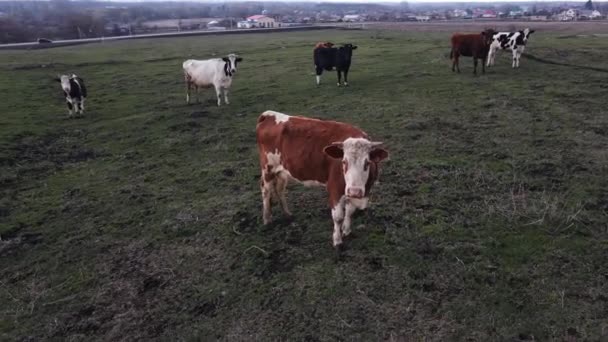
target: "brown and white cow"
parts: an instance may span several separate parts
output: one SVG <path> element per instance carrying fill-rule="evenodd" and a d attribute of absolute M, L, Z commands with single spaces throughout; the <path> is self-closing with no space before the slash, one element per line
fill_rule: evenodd
<path fill-rule="evenodd" d="M 271 221 L 271 198 L 277 196 L 285 215 L 291 216 L 286 199 L 286 186 L 291 180 L 308 186 L 315 185 L 324 186 L 327 190 L 334 224 L 333 245 L 338 249 L 342 243 L 342 238 L 351 234 L 351 217 L 356 209 L 363 209 L 367 207 L 371 188 L 378 176 L 380 162 L 388 157 L 388 152 L 380 146 L 381 142 L 372 142 L 364 131 L 349 124 L 288 115 L 272 111 L 265 111 L 258 119 L 256 133 L 261 169 L 261 189 L 263 200 L 263 220 L 265 225 Z"/>
<path fill-rule="evenodd" d="M 334 46 L 334 44 L 330 42 L 318 42 L 315 46 L 314 50 L 318 49 L 319 48 L 330 48 Z"/>

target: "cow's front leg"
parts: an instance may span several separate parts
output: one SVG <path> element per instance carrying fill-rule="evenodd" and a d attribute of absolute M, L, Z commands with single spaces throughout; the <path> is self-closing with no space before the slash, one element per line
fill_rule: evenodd
<path fill-rule="evenodd" d="M 344 85 L 347 86 L 348 86 L 348 70 L 344 70 Z"/>
<path fill-rule="evenodd" d="M 345 237 L 351 234 L 351 228 L 352 216 L 355 211 L 356 211 L 357 207 L 351 203 L 350 202 L 345 205 L 345 207 L 344 220 L 342 228 L 342 235 Z"/>
<path fill-rule="evenodd" d="M 221 102 L 222 88 L 221 86 L 215 86 L 216 93 L 217 99 L 217 103 L 218 107 L 221 106 Z"/>
<path fill-rule="evenodd" d="M 73 109 L 74 109 L 73 105 L 70 101 L 66 99 L 66 103 L 68 108 L 68 116 L 71 117 L 73 116 Z"/>
<path fill-rule="evenodd" d="M 80 103 L 80 109 L 82 115 L 84 111 L 84 109 L 85 97 L 84 99 L 83 97 Z"/>
<path fill-rule="evenodd" d="M 340 200 L 332 209 L 332 217 L 334 225 L 333 238 L 333 246 L 338 249 L 342 243 L 342 226 L 343 226 L 345 210 L 344 205 L 344 201 Z"/>
<path fill-rule="evenodd" d="M 229 92 L 228 88 L 223 88 L 224 100 L 225 104 L 229 104 L 230 103 L 228 97 L 228 90 Z"/>
<path fill-rule="evenodd" d="M 337 70 L 338 83 L 337 84 L 338 88 L 341 84 L 341 77 L 342 73 L 341 70 Z"/>
<path fill-rule="evenodd" d="M 517 59 L 517 49 L 514 49 L 512 53 L 513 57 L 512 64 L 512 68 L 515 68 L 516 67 Z"/>

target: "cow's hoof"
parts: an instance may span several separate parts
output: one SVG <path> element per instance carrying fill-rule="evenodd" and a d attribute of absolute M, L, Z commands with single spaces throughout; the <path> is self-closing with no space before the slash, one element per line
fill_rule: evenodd
<path fill-rule="evenodd" d="M 344 84 L 345 87 L 348 87 L 348 83 L 346 81 Z"/>
<path fill-rule="evenodd" d="M 334 246 L 334 260 L 336 263 L 340 261 L 344 250 L 343 243 L 339 244 Z"/>
<path fill-rule="evenodd" d="M 340 87 L 342 85 L 339 83 L 337 83 L 337 86 Z"/>

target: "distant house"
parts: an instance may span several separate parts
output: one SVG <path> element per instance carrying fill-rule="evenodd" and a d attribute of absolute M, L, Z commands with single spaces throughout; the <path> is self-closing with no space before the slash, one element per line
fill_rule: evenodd
<path fill-rule="evenodd" d="M 250 21 L 239 21 L 237 24 L 237 28 L 243 29 L 247 29 L 256 27 L 254 22 Z"/>
<path fill-rule="evenodd" d="M 601 14 L 599 11 L 595 10 L 580 10 L 578 14 L 578 19 L 584 20 L 588 20 L 601 18 Z"/>
<path fill-rule="evenodd" d="M 497 13 L 495 11 L 491 10 L 484 10 L 482 14 L 481 15 L 482 18 L 497 18 Z"/>
<path fill-rule="evenodd" d="M 461 18 L 467 16 L 467 12 L 464 10 L 458 9 L 456 9 L 452 11 L 452 16 L 456 18 Z"/>
<path fill-rule="evenodd" d="M 357 14 L 349 14 L 351 15 L 346 15 L 341 19 L 345 22 L 354 22 L 363 21 L 363 17 L 361 15 Z"/>
<path fill-rule="evenodd" d="M 417 21 L 422 22 L 426 22 L 430 20 L 430 16 L 428 15 L 420 15 L 422 16 L 417 16 L 415 17 Z"/>
<path fill-rule="evenodd" d="M 254 16 L 247 17 L 247 22 L 251 22 L 255 25 L 253 27 L 269 28 L 281 26 L 276 22 L 277 21 L 273 18 L 269 17 L 265 15 L 252 15 Z"/>
<path fill-rule="evenodd" d="M 556 19 L 559 21 L 571 21 L 576 20 L 577 16 L 577 11 L 574 9 L 569 9 L 567 10 L 562 12 L 556 15 Z"/>

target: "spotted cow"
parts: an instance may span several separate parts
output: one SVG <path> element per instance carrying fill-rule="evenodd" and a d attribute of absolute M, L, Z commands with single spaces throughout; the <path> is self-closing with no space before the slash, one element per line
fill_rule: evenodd
<path fill-rule="evenodd" d="M 224 103 L 229 105 L 228 92 L 234 76 L 237 71 L 237 64 L 243 60 L 243 59 L 235 54 L 230 54 L 222 58 L 216 58 L 205 60 L 195 60 L 191 59 L 184 61 L 182 65 L 183 69 L 186 86 L 186 103 L 190 104 L 190 93 L 193 88 L 198 100 L 199 88 L 215 88 L 217 99 L 217 105 L 221 106 L 221 96 L 224 95 Z"/>
<path fill-rule="evenodd" d="M 527 28 L 522 31 L 512 32 L 499 32 L 494 34 L 490 48 L 487 61 L 487 66 L 491 66 L 495 64 L 495 59 L 497 50 L 511 49 L 513 57 L 512 64 L 512 68 L 519 67 L 520 58 L 524 51 L 528 40 L 531 34 L 536 31 Z"/>
<path fill-rule="evenodd" d="M 327 189 L 334 226 L 333 235 L 333 245 L 338 252 L 344 238 L 351 233 L 351 217 L 356 209 L 363 209 L 368 206 L 370 190 L 379 175 L 379 163 L 388 157 L 388 152 L 379 145 L 383 143 L 371 141 L 366 133 L 354 126 L 344 123 L 314 119 L 300 116 L 291 116 L 273 111 L 265 111 L 257 120 L 256 134 L 261 170 L 261 189 L 263 201 L 263 224 L 271 223 L 271 198 L 276 197 L 286 215 L 291 216 L 286 199 L 286 188 L 289 182 L 294 182 L 309 186 L 321 186 Z"/>
<path fill-rule="evenodd" d="M 83 79 L 74 74 L 70 75 L 72 76 L 64 75 L 56 76 L 55 81 L 60 82 L 65 98 L 68 109 L 68 114 L 71 118 L 75 112 L 77 116 L 78 114 L 83 115 L 84 111 L 84 105 L 87 95 L 87 90 Z"/>

